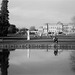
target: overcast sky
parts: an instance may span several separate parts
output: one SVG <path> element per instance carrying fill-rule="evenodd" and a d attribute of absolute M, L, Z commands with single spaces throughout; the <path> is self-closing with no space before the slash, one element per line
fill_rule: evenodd
<path fill-rule="evenodd" d="M 44 23 L 53 23 L 53 22 L 55 23 L 59 21 L 66 23 L 71 22 L 71 19 L 74 15 L 75 17 L 75 0 L 9 0 L 9 7 L 10 17 L 9 15 L 10 19 L 10 23 L 12 23 L 16 25 L 18 27 L 27 27 L 34 26 L 38 27 L 42 25 L 44 25 Z M 1 2 L 3 0 L 0 0 L 0 4 Z"/>

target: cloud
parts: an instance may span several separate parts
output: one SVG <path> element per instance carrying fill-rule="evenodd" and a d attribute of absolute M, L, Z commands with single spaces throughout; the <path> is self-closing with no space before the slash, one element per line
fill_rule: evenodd
<path fill-rule="evenodd" d="M 33 18 L 38 16 L 42 14 L 42 11 L 38 10 L 25 10 L 17 7 L 15 8 L 10 9 L 10 13 L 11 15 L 23 17 L 28 18 Z"/>
<path fill-rule="evenodd" d="M 54 9 L 46 10 L 35 10 L 37 9 L 33 10 L 28 10 L 30 9 L 26 10 L 22 8 L 16 7 L 11 9 L 10 10 L 10 19 L 12 23 L 15 23 L 18 27 L 21 26 L 19 27 L 23 26 L 22 27 L 28 26 L 26 27 L 30 26 L 29 27 L 32 25 L 40 26 L 40 24 L 44 24 L 46 22 L 50 22 L 48 23 L 53 22 L 59 22 L 57 21 L 66 22 L 70 22 L 70 17 L 71 19 L 72 14 L 66 13 L 61 12 L 63 11 L 52 10 Z"/>
<path fill-rule="evenodd" d="M 35 25 L 40 25 L 42 22 L 42 24 L 46 22 L 56 22 L 60 20 L 60 21 L 65 22 L 70 22 L 71 17 L 75 14 L 75 8 L 74 10 L 75 4 L 75 0 L 15 0 L 17 1 L 13 0 L 10 0 L 9 3 L 10 16 L 10 20 L 13 24 L 13 22 L 16 24 L 18 24 L 18 26 L 22 26 L 24 24 L 28 24 L 29 26 L 34 24 Z"/>

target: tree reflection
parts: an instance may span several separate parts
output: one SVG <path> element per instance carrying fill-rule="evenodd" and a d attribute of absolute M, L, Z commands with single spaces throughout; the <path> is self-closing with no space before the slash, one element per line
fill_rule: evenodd
<path fill-rule="evenodd" d="M 54 43 L 54 55 L 57 56 L 58 54 L 58 44 L 56 43 Z"/>
<path fill-rule="evenodd" d="M 1 75 L 8 75 L 8 70 L 7 70 L 9 66 L 9 61 L 8 63 L 9 57 L 10 52 L 6 49 L 3 49 L 1 53 L 0 51 L 0 65 L 1 71 Z"/>
<path fill-rule="evenodd" d="M 71 63 L 72 69 L 75 73 L 75 51 L 72 51 L 72 54 L 70 55 L 71 57 L 70 58 L 72 62 Z"/>

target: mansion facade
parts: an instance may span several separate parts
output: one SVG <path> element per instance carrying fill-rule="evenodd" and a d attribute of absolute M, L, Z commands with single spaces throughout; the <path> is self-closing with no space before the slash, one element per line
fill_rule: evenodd
<path fill-rule="evenodd" d="M 75 25 L 72 23 L 64 24 L 66 23 L 57 22 L 59 23 L 48 23 L 48 25 L 45 25 L 38 29 L 39 33 L 42 34 L 48 34 L 48 33 L 56 35 L 55 34 L 63 33 L 67 35 L 68 34 L 70 34 L 75 33 Z"/>

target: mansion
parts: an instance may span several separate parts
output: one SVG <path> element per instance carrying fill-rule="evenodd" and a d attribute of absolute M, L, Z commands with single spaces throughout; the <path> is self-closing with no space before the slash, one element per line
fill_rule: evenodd
<path fill-rule="evenodd" d="M 48 23 L 48 25 L 45 25 L 38 29 L 38 32 L 41 34 L 48 34 L 48 33 L 56 35 L 55 34 L 63 33 L 67 35 L 67 34 L 71 34 L 75 33 L 75 25 L 72 23 L 67 23 L 69 24 L 59 22 L 57 23 Z"/>

